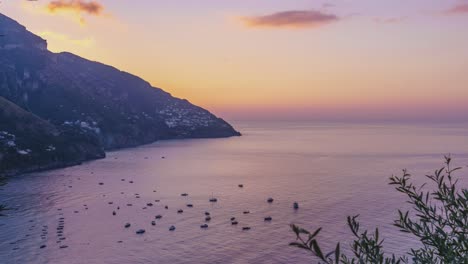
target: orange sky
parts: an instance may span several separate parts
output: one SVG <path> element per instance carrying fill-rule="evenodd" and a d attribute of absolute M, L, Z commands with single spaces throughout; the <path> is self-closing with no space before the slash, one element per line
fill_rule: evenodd
<path fill-rule="evenodd" d="M 441 119 L 455 111 L 468 111 L 468 34 L 462 34 L 468 26 L 468 12 L 463 9 L 465 1 L 379 1 L 379 5 L 372 1 L 221 1 L 143 0 L 138 2 L 121 0 L 93 1 L 30 1 L 2 1 L 0 12 L 12 17 L 32 31 L 48 40 L 50 51 L 69 51 L 90 59 L 105 63 L 140 76 L 156 86 L 231 119 L 253 116 L 273 118 L 279 114 L 284 117 L 367 118 L 379 119 L 433 116 Z"/>

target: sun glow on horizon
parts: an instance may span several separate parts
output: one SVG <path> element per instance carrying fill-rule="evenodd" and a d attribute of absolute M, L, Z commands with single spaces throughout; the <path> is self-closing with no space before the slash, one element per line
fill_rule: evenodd
<path fill-rule="evenodd" d="M 214 2 L 206 0 L 198 4 L 179 1 L 142 1 L 137 5 L 124 1 L 92 1 L 95 5 L 60 5 L 50 13 L 45 9 L 50 1 L 30 3 L 25 1 L 2 2 L 1 12 L 15 19 L 33 32 L 47 39 L 51 50 L 55 52 L 69 51 L 89 59 L 102 62 L 137 75 L 172 94 L 219 113 L 227 113 L 234 118 L 247 116 L 250 111 L 262 116 L 275 115 L 287 111 L 292 117 L 296 114 L 333 118 L 348 117 L 398 118 L 454 115 L 452 111 L 467 111 L 468 101 L 468 36 L 460 33 L 468 22 L 468 13 L 458 1 L 427 1 L 375 3 L 371 1 L 362 1 L 311 6 L 307 1 L 298 1 L 294 4 L 278 1 L 241 3 L 237 1 Z M 247 19 L 248 26 L 231 18 L 240 17 Z M 86 24 L 76 23 L 77 14 Z"/>

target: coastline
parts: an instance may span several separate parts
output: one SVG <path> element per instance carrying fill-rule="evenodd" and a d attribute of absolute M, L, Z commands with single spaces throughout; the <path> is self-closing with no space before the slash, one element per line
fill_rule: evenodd
<path fill-rule="evenodd" d="M 215 139 L 237 137 L 242 136 L 242 133 L 238 132 L 238 134 L 229 136 L 213 137 L 196 137 L 176 138 L 172 138 L 162 139 L 147 143 L 131 146 L 116 148 L 104 149 L 104 156 L 100 157 L 79 160 L 67 162 L 54 162 L 47 164 L 39 166 L 34 166 L 27 168 L 19 168 L 16 170 L 12 170 L 0 173 L 0 177 L 8 178 L 32 173 L 49 171 L 71 167 L 76 166 L 82 165 L 84 163 L 104 159 L 107 157 L 107 152 L 112 152 L 125 150 L 132 149 L 144 146 L 153 144 L 157 142 L 161 142 L 175 140 L 185 140 L 208 139 Z"/>

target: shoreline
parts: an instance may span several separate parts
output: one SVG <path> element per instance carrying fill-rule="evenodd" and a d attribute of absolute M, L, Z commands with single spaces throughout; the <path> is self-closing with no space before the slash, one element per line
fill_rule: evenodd
<path fill-rule="evenodd" d="M 237 135 L 226 136 L 220 137 L 205 137 L 183 138 L 174 138 L 162 139 L 151 142 L 133 146 L 114 148 L 104 150 L 104 156 L 102 157 L 86 159 L 77 161 L 58 164 L 54 163 L 41 166 L 28 168 L 24 169 L 19 169 L 15 171 L 2 172 L 0 175 L 0 179 L 2 177 L 6 179 L 13 177 L 34 173 L 41 172 L 50 171 L 72 167 L 81 165 L 84 163 L 91 162 L 104 159 L 107 157 L 107 153 L 120 151 L 124 150 L 133 149 L 157 143 L 158 142 L 187 140 L 210 139 L 217 139 L 238 137 L 242 136 L 242 132 Z"/>

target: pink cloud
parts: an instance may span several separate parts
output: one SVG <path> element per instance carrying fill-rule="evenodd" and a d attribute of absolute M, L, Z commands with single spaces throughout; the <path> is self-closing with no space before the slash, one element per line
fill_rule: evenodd
<path fill-rule="evenodd" d="M 406 17 L 393 17 L 389 18 L 376 18 L 373 20 L 377 23 L 382 24 L 389 24 L 400 23 L 406 20 L 408 18 Z"/>
<path fill-rule="evenodd" d="M 262 16 L 258 16 L 242 17 L 241 19 L 247 27 L 253 27 L 251 28 L 259 27 L 282 28 L 313 28 L 321 26 L 335 22 L 341 18 L 333 14 L 329 14 L 314 10 L 294 10 L 292 11 L 284 11 Z"/>
<path fill-rule="evenodd" d="M 453 14 L 451 15 L 460 14 L 468 14 L 468 3 L 463 3 L 465 4 L 460 4 L 453 7 L 449 9 L 444 12 L 446 14 Z"/>

